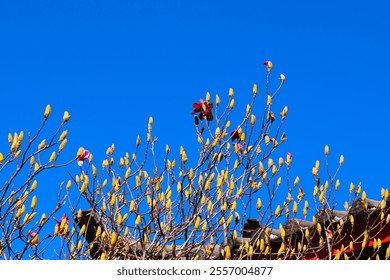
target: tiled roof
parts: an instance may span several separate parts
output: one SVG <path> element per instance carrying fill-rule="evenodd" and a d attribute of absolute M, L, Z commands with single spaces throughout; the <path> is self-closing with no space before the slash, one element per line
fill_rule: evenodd
<path fill-rule="evenodd" d="M 373 246 L 377 240 L 382 246 L 390 241 L 390 217 L 389 210 L 390 200 L 380 200 L 366 199 L 363 201 L 359 198 L 349 207 L 348 211 L 325 209 L 320 210 L 316 213 L 314 221 L 295 219 L 290 219 L 285 222 L 282 227 L 284 231 L 284 239 L 279 229 L 269 229 L 260 226 L 260 223 L 255 219 L 248 219 L 245 224 L 242 236 L 244 237 L 235 242 L 243 244 L 247 242 L 253 246 L 256 246 L 257 241 L 262 239 L 267 240 L 270 251 L 267 256 L 260 252 L 254 254 L 254 257 L 260 258 L 271 259 L 278 258 L 277 253 L 283 242 L 286 247 L 291 249 L 294 248 L 295 252 L 287 257 L 284 255 L 281 257 L 291 259 L 319 259 L 328 258 L 337 254 L 337 250 L 344 252 L 361 251 L 364 238 L 366 232 L 367 237 L 366 244 L 363 244 L 363 248 Z M 301 248 L 306 244 L 306 251 L 301 254 L 296 253 L 298 245 L 300 242 Z M 332 244 L 332 253 L 329 255 L 327 242 Z M 350 241 L 353 243 L 353 250 L 349 249 Z M 332 234 L 331 239 L 327 234 Z M 380 259 L 385 259 L 383 254 Z"/>

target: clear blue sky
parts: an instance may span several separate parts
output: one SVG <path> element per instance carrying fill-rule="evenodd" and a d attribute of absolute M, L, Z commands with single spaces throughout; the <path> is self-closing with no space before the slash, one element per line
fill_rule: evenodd
<path fill-rule="evenodd" d="M 349 182 L 361 183 L 369 197 L 380 199 L 380 187 L 390 187 L 389 166 L 389 91 L 388 87 L 390 56 L 388 3 L 384 1 L 329 1 L 325 3 L 309 1 L 97 1 L 84 1 L 3 1 L 0 5 L 0 91 L 1 100 L 0 121 L 0 150 L 7 149 L 7 133 L 17 131 L 35 131 L 40 123 L 45 106 L 50 103 L 53 111 L 49 124 L 53 128 L 61 119 L 64 110 L 70 113 L 68 152 L 73 156 L 81 145 L 92 151 L 99 167 L 108 146 L 115 142 L 117 156 L 133 152 L 136 137 L 139 133 L 145 141 L 148 117 L 154 116 L 154 135 L 158 137 L 161 150 L 170 143 L 173 155 L 178 155 L 180 145 L 184 145 L 189 157 L 195 157 L 197 152 L 191 105 L 210 92 L 213 96 L 217 93 L 226 101 L 229 87 L 235 88 L 236 107 L 243 111 L 250 98 L 253 82 L 259 85 L 259 94 L 264 94 L 265 67 L 261 63 L 270 59 L 274 64 L 273 79 L 277 80 L 280 73 L 286 74 L 286 82 L 278 101 L 279 106 L 289 105 L 289 113 L 284 130 L 289 138 L 282 150 L 292 152 L 294 162 L 291 173 L 301 177 L 301 185 L 311 195 L 313 184 L 311 169 L 317 159 L 323 160 L 323 146 L 329 144 L 335 169 L 340 153 L 346 157 L 340 176 L 342 187 L 340 197 L 347 200 Z M 56 178 L 54 189 L 60 180 Z"/>

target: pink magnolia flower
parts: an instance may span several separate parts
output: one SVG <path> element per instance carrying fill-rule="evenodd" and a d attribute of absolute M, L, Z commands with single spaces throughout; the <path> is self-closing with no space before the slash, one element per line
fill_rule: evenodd
<path fill-rule="evenodd" d="M 31 238 L 35 237 L 37 233 L 31 230 L 30 231 L 29 229 L 28 234 Z"/>
<path fill-rule="evenodd" d="M 79 166 L 82 166 L 84 162 L 84 161 L 88 159 L 90 155 L 90 152 L 88 150 L 84 150 L 77 158 L 77 162 Z"/>
<path fill-rule="evenodd" d="M 194 109 L 192 112 L 192 114 L 194 114 L 199 113 L 199 117 L 201 120 L 206 119 L 209 121 L 213 120 L 212 110 L 213 106 L 213 104 L 202 99 L 200 99 L 200 103 L 193 103 L 193 105 L 192 105 Z"/>

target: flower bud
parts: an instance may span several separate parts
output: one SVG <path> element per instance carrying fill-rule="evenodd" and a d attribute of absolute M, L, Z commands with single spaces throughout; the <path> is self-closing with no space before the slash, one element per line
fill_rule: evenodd
<path fill-rule="evenodd" d="M 345 156 L 341 155 L 339 161 L 340 167 L 344 162 L 344 157 Z"/>
<path fill-rule="evenodd" d="M 235 99 L 232 99 L 229 105 L 229 108 L 232 109 L 233 109 L 235 101 L 233 100 Z"/>
<path fill-rule="evenodd" d="M 234 91 L 231 87 L 229 90 L 229 98 L 232 98 L 234 94 Z"/>
<path fill-rule="evenodd" d="M 272 102 L 272 97 L 269 95 L 267 95 L 267 106 L 270 106 Z"/>
<path fill-rule="evenodd" d="M 253 127 L 256 122 L 256 116 L 252 114 L 251 117 L 251 124 Z"/>
<path fill-rule="evenodd" d="M 47 119 L 49 116 L 51 112 L 51 107 L 49 103 L 46 107 L 44 114 L 44 118 Z"/>
<path fill-rule="evenodd" d="M 216 106 L 219 106 L 220 102 L 220 98 L 218 94 L 216 94 L 216 98 L 215 102 Z"/>
<path fill-rule="evenodd" d="M 258 91 L 258 89 L 256 84 L 254 84 L 253 87 L 253 94 L 256 95 Z"/>
<path fill-rule="evenodd" d="M 327 156 L 329 153 L 329 147 L 327 144 L 324 149 L 324 154 Z"/>
<path fill-rule="evenodd" d="M 69 120 L 71 116 L 68 112 L 69 111 L 65 111 L 63 115 L 63 121 L 64 123 L 68 121 Z"/>
<path fill-rule="evenodd" d="M 206 94 L 206 98 L 205 99 L 206 103 L 209 103 L 210 101 L 210 94 L 208 91 Z"/>

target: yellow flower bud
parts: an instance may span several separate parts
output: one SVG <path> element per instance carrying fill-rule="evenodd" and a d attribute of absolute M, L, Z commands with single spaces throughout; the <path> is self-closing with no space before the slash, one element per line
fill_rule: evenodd
<path fill-rule="evenodd" d="M 236 206 L 237 206 L 236 200 L 235 199 L 232 203 L 231 208 L 230 207 L 231 212 L 234 212 L 236 210 Z"/>
<path fill-rule="evenodd" d="M 135 226 L 138 226 L 141 222 L 141 217 L 138 213 L 136 220 L 135 221 Z"/>
<path fill-rule="evenodd" d="M 225 246 L 224 250 L 225 254 L 225 260 L 230 260 L 231 258 L 231 251 L 229 246 L 227 246 L 229 245 Z"/>
<path fill-rule="evenodd" d="M 251 260 L 252 259 L 253 253 L 253 247 L 254 246 L 250 245 L 248 251 L 248 256 Z"/>
<path fill-rule="evenodd" d="M 215 102 L 216 106 L 219 106 L 220 102 L 220 98 L 217 93 Z"/>
<path fill-rule="evenodd" d="M 272 97 L 269 95 L 267 95 L 267 106 L 270 106 L 272 102 Z"/>
<path fill-rule="evenodd" d="M 68 133 L 68 130 L 64 130 L 61 134 L 59 138 L 59 141 L 63 141 L 66 137 Z"/>
<path fill-rule="evenodd" d="M 340 184 L 339 178 L 338 180 L 337 178 L 335 185 L 336 190 L 339 188 Z"/>
<path fill-rule="evenodd" d="M 293 211 L 294 215 L 297 213 L 298 209 L 298 205 L 296 201 L 294 201 L 293 207 Z"/>
<path fill-rule="evenodd" d="M 35 195 L 32 199 L 31 204 L 31 210 L 34 211 L 35 207 L 36 209 L 37 199 Z"/>
<path fill-rule="evenodd" d="M 325 199 L 325 192 L 323 191 L 321 191 L 319 196 L 319 200 L 321 204 L 325 204 L 326 200 Z"/>
<path fill-rule="evenodd" d="M 353 183 L 351 181 L 349 191 L 351 194 L 352 192 L 353 191 L 355 187 Z"/>
<path fill-rule="evenodd" d="M 84 224 L 81 228 L 79 233 L 80 237 L 81 235 L 82 237 L 85 232 L 86 228 L 86 224 Z"/>
<path fill-rule="evenodd" d="M 54 151 L 53 151 L 49 159 L 49 162 L 53 162 L 54 161 L 56 156 L 56 152 Z"/>
<path fill-rule="evenodd" d="M 354 223 L 354 217 L 355 216 L 351 215 L 349 220 L 350 220 L 351 225 L 355 224 Z M 340 221 L 342 221 L 341 219 Z"/>
<path fill-rule="evenodd" d="M 229 98 L 232 98 L 234 94 L 234 91 L 231 87 L 229 90 Z"/>
<path fill-rule="evenodd" d="M 84 152 L 84 148 L 83 147 L 79 147 L 79 148 L 77 152 L 76 157 L 78 157 Z"/>
<path fill-rule="evenodd" d="M 63 150 L 67 143 L 67 139 L 64 139 L 61 143 L 59 147 L 59 152 L 61 152 Z"/>
<path fill-rule="evenodd" d="M 274 163 L 271 157 L 270 159 L 269 157 L 268 162 L 268 168 L 272 168 L 270 167 L 274 166 Z"/>
<path fill-rule="evenodd" d="M 116 243 L 118 238 L 116 233 L 114 232 L 112 232 L 110 242 L 111 246 L 114 246 Z"/>
<path fill-rule="evenodd" d="M 344 157 L 345 156 L 341 155 L 339 161 L 340 167 L 344 162 Z"/>
<path fill-rule="evenodd" d="M 260 198 L 258 198 L 257 201 L 256 205 L 256 209 L 259 210 L 262 208 L 262 202 Z"/>
<path fill-rule="evenodd" d="M 50 104 L 48 104 L 45 109 L 44 116 L 44 117 L 46 120 L 49 116 L 51 112 L 51 108 Z"/>
<path fill-rule="evenodd" d="M 282 119 L 285 119 L 287 115 L 288 111 L 288 107 L 286 105 L 280 114 Z"/>
<path fill-rule="evenodd" d="M 277 255 L 278 256 L 279 256 L 284 253 L 285 249 L 285 247 L 284 243 L 281 243 L 280 249 L 278 250 Z"/>
<path fill-rule="evenodd" d="M 199 227 L 201 220 L 199 216 L 198 216 L 195 222 L 194 227 L 194 231 L 196 231 Z"/>
<path fill-rule="evenodd" d="M 297 186 L 299 183 L 299 176 L 297 176 L 294 181 L 294 186 Z"/>
<path fill-rule="evenodd" d="M 275 211 L 275 216 L 278 217 L 280 215 L 281 209 L 280 205 L 278 205 Z"/>
<path fill-rule="evenodd" d="M 68 121 L 69 120 L 71 116 L 68 112 L 69 111 L 65 111 L 63 115 L 63 121 L 64 123 Z"/>
<path fill-rule="evenodd" d="M 202 228 L 202 233 L 204 233 L 207 229 L 207 221 L 204 221 Z"/>
<path fill-rule="evenodd" d="M 44 212 L 41 217 L 39 225 L 42 227 L 46 221 L 46 215 Z"/>
<path fill-rule="evenodd" d="M 210 102 L 210 93 L 208 92 L 207 91 L 205 100 L 207 103 Z"/>
<path fill-rule="evenodd" d="M 258 89 L 256 84 L 254 84 L 253 87 L 253 94 L 256 95 L 258 91 Z"/>
<path fill-rule="evenodd" d="M 33 245 L 37 245 L 38 243 L 38 234 L 35 234 L 35 235 L 30 241 L 31 244 Z"/>
<path fill-rule="evenodd" d="M 211 213 L 210 212 L 212 211 L 213 205 L 211 201 L 212 200 L 209 200 L 207 208 L 207 212 Z"/>
<path fill-rule="evenodd" d="M 324 152 L 325 155 L 327 156 L 329 153 L 329 146 L 327 145 L 325 145 Z"/>
<path fill-rule="evenodd" d="M 45 147 L 45 143 L 46 139 L 43 139 L 38 146 L 38 150 L 40 151 L 41 150 Z"/>
<path fill-rule="evenodd" d="M 366 193 L 364 190 L 361 197 L 362 202 L 363 200 L 363 203 L 366 199 Z"/>
<path fill-rule="evenodd" d="M 254 126 L 256 122 L 256 116 L 252 114 L 251 117 L 251 125 Z"/>
<path fill-rule="evenodd" d="M 229 108 L 232 109 L 233 109 L 235 103 L 234 99 L 232 99 L 229 105 Z"/>
<path fill-rule="evenodd" d="M 279 79 L 281 83 L 284 83 L 285 79 L 285 75 L 284 74 L 280 74 L 280 75 Z"/>

